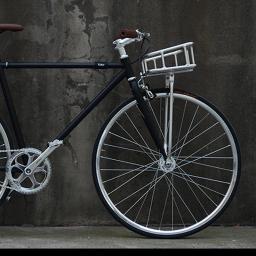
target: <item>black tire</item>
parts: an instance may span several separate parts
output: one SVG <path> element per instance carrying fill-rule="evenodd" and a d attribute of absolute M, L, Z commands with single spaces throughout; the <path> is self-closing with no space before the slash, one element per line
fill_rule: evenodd
<path fill-rule="evenodd" d="M 92 174 L 96 189 L 101 200 L 110 213 L 116 220 L 129 229 L 137 233 L 148 237 L 159 238 L 179 238 L 194 234 L 205 228 L 213 223 L 222 214 L 230 203 L 234 196 L 238 185 L 241 171 L 241 162 L 240 149 L 238 141 L 234 130 L 227 119 L 214 105 L 210 103 L 205 99 L 201 97 L 195 95 L 181 90 L 175 90 L 176 94 L 188 96 L 199 101 L 203 103 L 216 112 L 223 121 L 228 129 L 233 140 L 236 153 L 236 162 L 237 160 L 235 179 L 232 178 L 232 189 L 227 198 L 227 199 L 220 209 L 208 220 L 197 227 L 190 230 L 185 230 L 184 232 L 176 233 L 171 233 L 171 230 L 168 234 L 148 231 L 137 227 L 137 226 L 132 224 L 120 215 L 114 207 L 114 206 L 107 201 L 102 189 L 102 184 L 100 184 L 99 179 L 97 172 L 97 156 L 99 149 L 99 144 L 107 127 L 112 119 L 116 116 L 116 114 L 129 104 L 134 101 L 134 98 L 129 99 L 124 102 L 112 112 L 103 125 L 99 133 L 96 141 L 94 147 L 92 161 Z M 158 89 L 153 91 L 155 94 L 162 93 L 168 93 L 168 89 Z M 166 199 L 168 198 L 170 186 L 169 187 Z"/>

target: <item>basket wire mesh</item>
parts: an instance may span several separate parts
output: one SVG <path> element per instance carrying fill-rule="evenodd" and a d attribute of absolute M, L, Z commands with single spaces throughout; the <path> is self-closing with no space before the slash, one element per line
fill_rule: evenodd
<path fill-rule="evenodd" d="M 167 48 L 152 52 L 145 55 L 142 61 L 142 76 L 148 76 L 161 75 L 169 73 L 179 73 L 192 71 L 196 67 L 193 49 L 193 42 L 189 42 Z"/>

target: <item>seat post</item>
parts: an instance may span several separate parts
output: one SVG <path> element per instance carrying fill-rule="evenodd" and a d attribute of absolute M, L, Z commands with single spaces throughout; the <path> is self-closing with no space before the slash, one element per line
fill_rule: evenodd
<path fill-rule="evenodd" d="M 10 116 L 11 122 L 14 132 L 16 139 L 17 144 L 19 148 L 23 148 L 27 147 L 25 145 L 24 138 L 22 132 L 20 128 L 20 124 L 19 124 L 15 108 L 11 94 L 9 88 L 5 73 L 3 67 L 0 67 L 0 82 L 3 93 L 8 111 Z"/>

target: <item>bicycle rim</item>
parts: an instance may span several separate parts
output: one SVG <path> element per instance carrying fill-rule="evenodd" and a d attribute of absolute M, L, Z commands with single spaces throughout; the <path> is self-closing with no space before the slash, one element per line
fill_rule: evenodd
<path fill-rule="evenodd" d="M 7 150 L 7 152 L 1 152 L 0 155 L 0 201 L 5 198 L 6 192 L 6 186 L 8 185 L 8 181 L 5 172 L 5 168 L 6 162 L 10 156 L 11 154 L 9 150 L 10 150 L 10 144 L 8 138 L 8 137 L 2 124 L 0 122 L 0 150 Z"/>

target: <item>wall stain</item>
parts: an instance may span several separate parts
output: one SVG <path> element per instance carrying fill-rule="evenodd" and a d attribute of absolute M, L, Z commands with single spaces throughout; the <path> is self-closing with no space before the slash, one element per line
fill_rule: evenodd
<path fill-rule="evenodd" d="M 52 5 L 51 1 L 47 0 L 44 0 L 46 9 L 49 14 L 52 15 L 53 14 Z"/>
<path fill-rule="evenodd" d="M 82 109 L 84 106 L 84 105 L 88 103 L 88 101 L 86 97 L 87 93 L 87 81 L 79 82 L 81 81 L 75 81 L 68 75 L 67 74 L 66 85 L 66 102 L 67 102 L 69 106 L 78 106 Z"/>
<path fill-rule="evenodd" d="M 83 32 L 89 35 L 89 37 L 91 33 L 90 28 L 90 24 L 92 24 L 94 20 L 95 6 L 94 8 L 93 1 L 91 0 L 74 0 L 69 4 L 65 5 L 65 9 L 67 12 L 71 12 L 75 10 L 75 6 L 77 6 L 81 12 L 82 13 L 84 14 L 83 17 L 80 15 L 79 14 L 79 18 L 85 19 L 83 18 L 86 17 L 86 21 L 85 25 L 86 27 Z"/>
<path fill-rule="evenodd" d="M 53 23 L 51 19 L 49 19 L 46 21 L 47 29 L 48 31 L 50 27 L 53 26 Z"/>
<path fill-rule="evenodd" d="M 69 136 L 64 140 L 63 144 L 71 153 L 72 158 L 72 162 L 77 169 L 78 167 L 78 159 L 77 154 L 74 148 L 70 142 L 69 140 L 71 136 Z"/>

